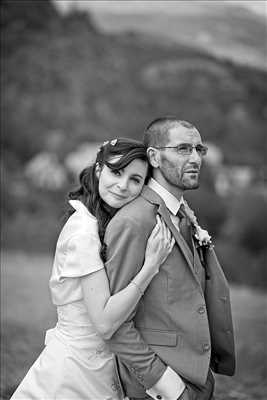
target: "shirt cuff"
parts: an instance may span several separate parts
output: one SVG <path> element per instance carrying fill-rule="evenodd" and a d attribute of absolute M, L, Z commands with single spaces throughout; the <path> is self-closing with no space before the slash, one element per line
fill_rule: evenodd
<path fill-rule="evenodd" d="M 145 392 L 155 400 L 177 400 L 184 390 L 185 389 L 185 385 L 183 381 L 180 377 L 169 365 L 163 374 L 156 384 Z"/>

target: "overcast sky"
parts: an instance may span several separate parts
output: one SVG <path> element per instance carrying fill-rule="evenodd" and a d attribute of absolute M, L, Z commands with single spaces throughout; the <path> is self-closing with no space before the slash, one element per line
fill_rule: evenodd
<path fill-rule="evenodd" d="M 97 12 L 104 11 L 112 11 L 118 13 L 127 11 L 144 12 L 151 11 L 151 9 L 164 9 L 165 11 L 169 8 L 171 9 L 177 6 L 177 2 L 182 7 L 194 6 L 194 1 L 199 7 L 202 3 L 206 8 L 208 3 L 209 8 L 214 3 L 222 5 L 225 4 L 241 5 L 267 18 L 267 0 L 211 0 L 207 1 L 195 0 L 188 0 L 184 1 L 180 0 L 172 1 L 159 1 L 127 0 L 99 0 L 95 1 L 85 0 L 53 0 L 62 11 L 66 11 L 71 8 L 76 7 L 74 8 L 86 9 Z"/>

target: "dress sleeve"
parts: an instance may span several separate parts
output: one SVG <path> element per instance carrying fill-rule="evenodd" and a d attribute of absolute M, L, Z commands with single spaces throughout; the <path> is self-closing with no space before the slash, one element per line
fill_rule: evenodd
<path fill-rule="evenodd" d="M 66 278 L 72 278 L 84 276 L 104 268 L 104 265 L 100 257 L 100 252 L 101 244 L 98 236 L 87 233 L 81 233 L 73 236 L 68 240 L 66 256 L 61 273 L 61 279 Z"/>

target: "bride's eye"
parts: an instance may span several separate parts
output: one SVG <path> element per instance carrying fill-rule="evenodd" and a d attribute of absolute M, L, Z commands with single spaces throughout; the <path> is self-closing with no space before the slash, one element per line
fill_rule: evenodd
<path fill-rule="evenodd" d="M 131 178 L 134 183 L 139 184 L 141 181 L 137 178 L 133 177 Z"/>
<path fill-rule="evenodd" d="M 111 170 L 111 173 L 116 176 L 120 176 L 121 174 L 120 170 Z"/>

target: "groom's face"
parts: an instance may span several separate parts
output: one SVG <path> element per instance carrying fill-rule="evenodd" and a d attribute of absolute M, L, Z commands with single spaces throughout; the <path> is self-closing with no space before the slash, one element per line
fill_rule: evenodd
<path fill-rule="evenodd" d="M 190 128 L 179 125 L 169 130 L 169 138 L 168 143 L 164 145 L 167 146 L 174 147 L 180 145 L 192 145 L 193 149 L 191 154 L 185 154 L 177 148 L 169 148 L 161 149 L 159 155 L 159 171 L 165 187 L 170 190 L 172 186 L 181 190 L 181 191 L 198 188 L 199 184 L 199 178 L 202 161 L 202 155 L 196 150 L 195 146 L 202 145 L 201 137 L 196 128 Z"/>

